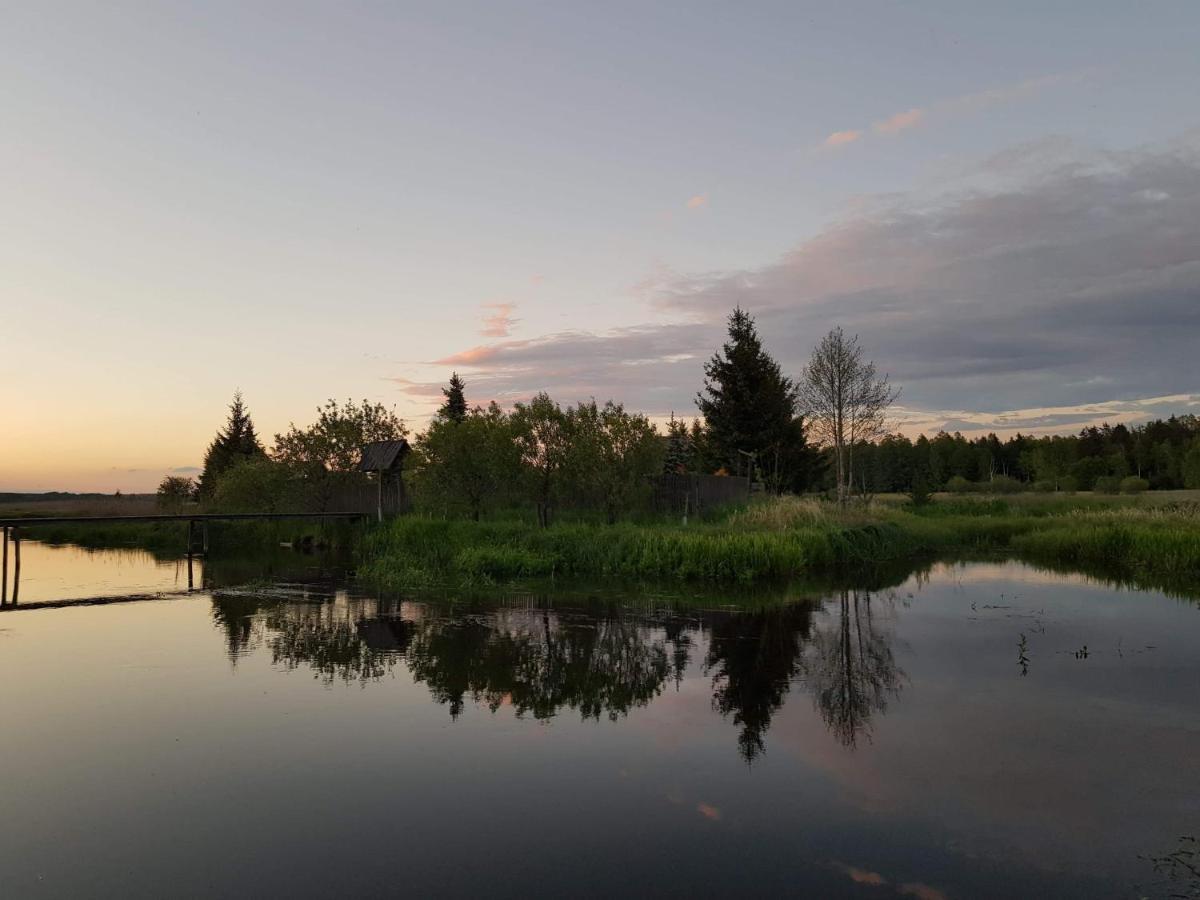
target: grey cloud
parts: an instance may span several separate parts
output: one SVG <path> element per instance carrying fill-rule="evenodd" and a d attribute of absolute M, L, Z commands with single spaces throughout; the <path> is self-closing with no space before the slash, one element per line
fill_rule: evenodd
<path fill-rule="evenodd" d="M 655 414 L 691 408 L 704 360 L 721 341 L 723 316 L 737 303 L 755 313 L 766 345 L 791 372 L 802 366 L 813 343 L 836 323 L 858 334 L 879 365 L 903 386 L 906 406 L 925 409 L 992 410 L 1073 405 L 1190 393 L 1200 388 L 1196 349 L 1200 340 L 1200 140 L 1189 138 L 1166 147 L 1098 154 L 1053 141 L 1053 152 L 1011 150 L 981 167 L 957 189 L 872 202 L 762 269 L 656 279 L 656 306 L 687 318 L 688 324 L 636 327 L 600 335 L 578 332 L 476 348 L 447 361 L 472 368 L 500 397 L 523 395 L 542 388 L 567 396 L 614 396 Z"/>

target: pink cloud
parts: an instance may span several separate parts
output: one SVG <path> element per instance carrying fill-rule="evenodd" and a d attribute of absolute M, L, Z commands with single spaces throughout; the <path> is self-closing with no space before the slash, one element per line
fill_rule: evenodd
<path fill-rule="evenodd" d="M 831 133 L 824 141 L 824 146 L 829 147 L 837 147 L 852 143 L 860 139 L 863 135 L 862 130 L 844 130 Z"/>
<path fill-rule="evenodd" d="M 516 308 L 516 304 L 507 302 L 498 303 L 484 304 L 484 309 L 493 311 L 490 315 L 486 315 L 483 319 L 483 327 L 480 332 L 483 336 L 492 337 L 508 337 L 512 327 L 518 321 L 512 314 Z"/>
<path fill-rule="evenodd" d="M 709 201 L 709 198 L 707 194 L 700 194 L 692 197 L 686 202 L 686 207 L 693 210 L 701 208 L 707 205 Z"/>
<path fill-rule="evenodd" d="M 499 354 L 500 348 L 480 345 L 434 361 L 435 365 L 447 365 L 476 364 L 493 359 Z"/>
<path fill-rule="evenodd" d="M 896 113 L 885 119 L 874 123 L 873 127 L 876 132 L 882 134 L 894 134 L 913 127 L 920 123 L 925 117 L 925 111 L 917 106 L 906 111 Z"/>

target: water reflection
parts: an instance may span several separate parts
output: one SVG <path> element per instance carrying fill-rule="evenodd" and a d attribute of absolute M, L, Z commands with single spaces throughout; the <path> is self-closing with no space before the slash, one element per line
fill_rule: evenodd
<path fill-rule="evenodd" d="M 353 597 L 342 591 L 330 602 L 314 597 L 287 598 L 220 592 L 213 594 L 213 617 L 223 633 L 232 662 L 260 647 L 268 651 L 274 664 L 290 670 L 306 668 L 324 682 L 378 680 L 400 666 L 457 720 L 469 702 L 495 711 L 509 705 L 517 715 L 548 719 L 568 709 L 585 719 L 617 719 L 651 702 L 669 685 L 679 686 L 692 665 L 705 674 L 711 683 L 713 709 L 737 728 L 737 751 L 749 763 L 764 753 L 772 719 L 793 690 L 810 693 L 831 733 L 844 745 L 852 748 L 899 693 L 904 676 L 894 661 L 887 619 L 877 608 L 892 601 L 867 592 L 845 591 L 833 599 L 800 599 L 759 610 L 674 610 L 629 608 L 606 602 L 562 607 L 530 594 L 499 602 L 462 604 Z"/>
<path fill-rule="evenodd" d="M 892 648 L 891 632 L 886 630 L 877 613 L 877 607 L 882 601 L 865 592 L 844 590 L 839 595 L 834 614 L 836 622 L 829 627 L 817 631 L 804 659 L 804 673 L 826 725 L 844 746 L 854 747 L 861 736 L 869 737 L 872 716 L 886 711 L 889 700 L 899 695 L 903 674 L 896 664 Z"/>
<path fill-rule="evenodd" d="M 812 604 L 804 602 L 763 612 L 731 614 L 710 623 L 709 647 L 704 666 L 713 679 L 713 708 L 733 721 L 739 728 L 738 745 L 740 753 L 749 763 L 765 750 L 764 738 L 773 715 L 782 705 L 792 681 L 801 671 L 800 661 L 804 643 L 810 639 L 812 631 Z"/>

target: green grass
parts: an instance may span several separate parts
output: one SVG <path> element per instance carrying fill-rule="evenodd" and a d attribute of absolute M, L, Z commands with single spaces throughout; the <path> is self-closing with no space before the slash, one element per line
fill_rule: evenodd
<path fill-rule="evenodd" d="M 1143 586 L 1200 591 L 1200 504 L 1185 502 L 1158 508 L 1050 496 L 1039 503 L 1003 499 L 944 501 L 915 511 L 894 505 L 845 512 L 790 497 L 730 511 L 721 522 L 700 524 L 562 524 L 542 530 L 523 522 L 480 522 L 403 518 L 375 529 L 367 539 L 359 574 L 385 587 L 415 587 L 441 583 L 476 585 L 536 578 L 638 579 L 746 584 L 818 576 L 931 559 L 965 559 L 1007 554 L 1050 567 L 1069 567 Z"/>

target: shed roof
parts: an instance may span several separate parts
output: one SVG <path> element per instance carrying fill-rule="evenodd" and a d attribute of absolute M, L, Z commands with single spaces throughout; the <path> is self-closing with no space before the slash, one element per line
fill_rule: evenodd
<path fill-rule="evenodd" d="M 404 458 L 409 451 L 409 444 L 405 439 L 373 442 L 363 446 L 361 452 L 361 461 L 358 467 L 359 471 L 367 472 L 374 471 L 387 471 L 400 468 Z"/>

